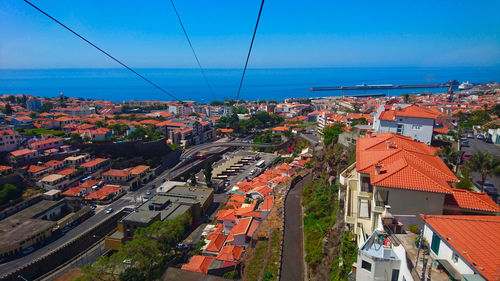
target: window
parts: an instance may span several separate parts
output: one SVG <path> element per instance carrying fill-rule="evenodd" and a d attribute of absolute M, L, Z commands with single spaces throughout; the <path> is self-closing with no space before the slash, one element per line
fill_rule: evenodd
<path fill-rule="evenodd" d="M 397 127 L 397 132 L 395 133 L 399 134 L 403 134 L 403 130 L 404 132 L 403 128 L 403 124 L 398 124 Z"/>
<path fill-rule="evenodd" d="M 398 269 L 394 269 L 393 268 L 392 273 L 391 281 L 397 281 L 399 277 L 399 271 Z"/>
<path fill-rule="evenodd" d="M 452 260 L 454 263 L 458 263 L 458 257 L 454 251 L 452 254 Z"/>
<path fill-rule="evenodd" d="M 362 268 L 370 272 L 371 272 L 371 263 L 368 262 L 364 260 L 362 260 Z"/>
<path fill-rule="evenodd" d="M 434 233 L 433 232 L 431 247 L 431 249 L 437 256 L 439 252 L 440 240 L 439 236 Z"/>
<path fill-rule="evenodd" d="M 420 124 L 413 124 L 412 127 L 413 130 L 421 130 L 422 129 L 422 125 Z"/>

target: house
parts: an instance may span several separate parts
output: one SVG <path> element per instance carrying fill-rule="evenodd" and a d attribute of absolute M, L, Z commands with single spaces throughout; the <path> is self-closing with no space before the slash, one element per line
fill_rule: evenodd
<path fill-rule="evenodd" d="M 45 166 L 34 165 L 30 165 L 27 171 L 30 177 L 35 178 L 37 178 L 49 172 L 49 167 Z"/>
<path fill-rule="evenodd" d="M 110 169 L 102 174 L 102 179 L 106 182 L 117 184 L 127 187 L 127 189 L 131 190 L 137 188 L 139 185 L 138 180 L 140 179 L 133 176 L 130 170 L 126 170 Z"/>
<path fill-rule="evenodd" d="M 237 224 L 232 228 L 226 240 L 226 244 L 230 244 L 235 246 L 246 247 L 250 239 L 253 235 L 253 233 L 259 225 L 259 222 L 255 220 L 251 217 L 246 217 L 238 220 Z"/>
<path fill-rule="evenodd" d="M 384 133 L 391 132 L 410 137 L 417 141 L 427 144 L 431 144 L 435 123 L 435 119 L 441 114 L 438 112 L 423 108 L 416 105 L 400 104 L 381 104 L 374 118 L 373 128 L 376 133 Z"/>
<path fill-rule="evenodd" d="M 420 213 L 429 214 L 443 214 L 446 195 L 453 195 L 452 183 L 459 182 L 456 177 L 436 154 L 437 149 L 407 137 L 392 133 L 383 133 L 357 139 L 356 149 L 356 162 L 340 174 L 340 183 L 346 186 L 345 205 L 345 222 L 357 236 L 359 245 L 363 244 L 368 235 L 374 231 L 376 222 L 386 208 L 386 206 L 390 206 L 392 214 L 401 226 L 421 223 L 415 215 Z"/>
<path fill-rule="evenodd" d="M 42 106 L 42 102 L 38 99 L 34 98 L 31 98 L 26 101 L 26 107 L 28 111 L 38 111 Z"/>
<path fill-rule="evenodd" d="M 75 168 L 79 166 L 89 160 L 90 156 L 87 154 L 81 154 L 83 155 L 74 156 L 70 156 L 64 159 L 63 161 L 65 166 L 73 168 Z"/>
<path fill-rule="evenodd" d="M 88 173 L 92 173 L 97 171 L 108 166 L 110 164 L 109 159 L 105 158 L 96 158 L 80 165 L 80 167 L 84 168 L 87 174 Z"/>
<path fill-rule="evenodd" d="M 289 132 L 290 130 L 290 128 L 289 127 L 280 126 L 272 128 L 272 133 L 275 134 L 282 134 L 286 132 Z"/>
<path fill-rule="evenodd" d="M 112 135 L 112 131 L 110 129 L 104 128 L 100 128 L 92 130 L 87 130 L 83 131 L 80 135 L 83 139 L 87 138 L 93 141 L 105 141 L 110 140 Z"/>
<path fill-rule="evenodd" d="M 32 159 L 38 157 L 38 152 L 39 151 L 30 149 L 24 148 L 26 149 L 22 149 L 10 152 L 10 157 L 11 161 L 15 162 L 19 159 L 23 159 L 25 160 Z"/>
<path fill-rule="evenodd" d="M 41 151 L 53 148 L 58 148 L 63 145 L 63 141 L 61 138 L 55 137 L 54 138 L 50 138 L 38 141 L 33 142 L 28 145 L 30 148 L 39 151 Z"/>
<path fill-rule="evenodd" d="M 113 185 L 105 185 L 100 189 L 93 191 L 85 196 L 85 199 L 88 200 L 97 202 L 101 203 L 105 201 L 109 200 L 115 197 L 124 192 L 123 188 L 121 186 Z"/>
<path fill-rule="evenodd" d="M 58 170 L 64 168 L 64 163 L 63 161 L 55 160 L 51 160 L 47 162 L 46 161 L 45 166 L 46 166 L 53 172 Z"/>
<path fill-rule="evenodd" d="M 10 166 L 0 165 L 0 176 L 3 176 L 13 173 L 13 167 Z"/>
<path fill-rule="evenodd" d="M 14 127 L 19 127 L 28 128 L 33 126 L 33 119 L 28 116 L 20 115 L 21 116 L 16 116 L 11 118 L 10 124 L 16 126 Z"/>
<path fill-rule="evenodd" d="M 196 255 L 192 257 L 191 258 L 189 262 L 189 263 L 182 265 L 181 269 L 184 270 L 196 272 L 204 274 L 208 274 L 208 271 L 211 263 L 214 258 L 214 257 Z"/>
<path fill-rule="evenodd" d="M 152 179 L 154 175 L 150 167 L 150 166 L 143 165 L 139 165 L 130 169 L 130 174 L 131 172 L 132 176 L 137 178 L 139 184 L 143 184 L 148 181 Z"/>
<path fill-rule="evenodd" d="M 430 245 L 430 255 L 450 276 L 456 280 L 497 280 L 499 276 L 500 264 L 500 216 L 459 216 L 437 215 L 420 215 L 425 223 L 423 235 Z"/>
<path fill-rule="evenodd" d="M 3 128 L 5 129 L 0 129 L 0 151 L 4 151 L 9 152 L 16 150 L 19 148 L 20 136 L 13 128 Z"/>
<path fill-rule="evenodd" d="M 66 180 L 67 177 L 62 175 L 55 174 L 51 174 L 44 177 L 40 180 L 38 181 L 37 185 L 42 188 L 46 190 L 57 189 L 63 189 L 68 183 Z"/>

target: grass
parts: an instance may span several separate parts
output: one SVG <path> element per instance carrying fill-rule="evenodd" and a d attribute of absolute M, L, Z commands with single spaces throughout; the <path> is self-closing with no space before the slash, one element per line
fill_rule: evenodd
<path fill-rule="evenodd" d="M 265 277 L 263 280 L 276 280 L 277 278 L 278 271 L 279 265 L 279 258 L 281 250 L 280 243 L 282 235 L 282 231 L 274 231 L 271 236 L 271 239 L 270 254 L 264 270 L 266 279 Z M 268 278 L 266 275 L 266 273 L 270 274 Z"/>
<path fill-rule="evenodd" d="M 42 128 L 34 128 L 32 129 L 26 129 L 24 132 L 25 135 L 34 135 L 51 134 L 57 136 L 62 136 L 66 134 L 63 131 L 59 130 L 50 130 Z"/>
<path fill-rule="evenodd" d="M 337 208 L 337 203 L 336 194 L 339 186 L 334 185 L 327 185 L 325 178 L 321 178 L 304 188 L 302 201 L 305 208 L 305 215 L 303 220 L 304 228 L 304 239 L 306 255 L 306 261 L 310 267 L 314 269 L 318 265 L 320 264 L 323 258 L 323 239 L 329 230 L 335 223 L 335 219 Z"/>
<path fill-rule="evenodd" d="M 267 250 L 268 241 L 258 241 L 256 247 L 256 249 L 254 255 L 252 259 L 248 265 L 246 271 L 246 280 L 251 281 L 255 281 L 259 280 L 259 276 L 262 269 L 263 263 Z"/>

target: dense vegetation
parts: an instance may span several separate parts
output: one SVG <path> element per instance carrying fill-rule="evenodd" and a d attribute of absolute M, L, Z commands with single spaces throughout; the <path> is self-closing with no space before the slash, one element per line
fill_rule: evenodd
<path fill-rule="evenodd" d="M 330 280 L 347 280 L 348 276 L 352 269 L 352 265 L 357 261 L 357 255 L 358 249 L 355 238 L 355 236 L 352 232 L 345 231 L 342 236 L 340 249 L 338 254 L 333 262 L 331 267 Z"/>
<path fill-rule="evenodd" d="M 120 281 L 131 280 L 153 280 L 159 278 L 164 271 L 167 264 L 175 255 L 174 249 L 178 242 L 184 237 L 186 229 L 191 225 L 192 219 L 187 213 L 172 220 L 164 221 L 158 221 L 147 227 L 137 229 L 134 235 L 134 239 L 123 245 L 120 250 L 109 257 L 107 256 L 100 257 L 95 263 L 89 266 L 85 266 L 82 270 L 83 275 L 75 280 L 116 280 L 115 275 L 119 275 Z"/>
<path fill-rule="evenodd" d="M 305 208 L 305 215 L 303 221 L 306 257 L 306 261 L 310 267 L 314 269 L 323 260 L 323 239 L 329 230 L 335 223 L 335 219 L 338 203 L 336 196 L 339 187 L 335 184 L 329 185 L 324 177 L 321 178 L 307 185 L 303 191 L 302 203 Z"/>
<path fill-rule="evenodd" d="M 283 117 L 273 114 L 270 114 L 266 112 L 262 112 L 255 115 L 248 119 L 244 120 L 240 120 L 235 112 L 233 115 L 226 117 L 221 117 L 217 122 L 217 127 L 222 128 L 231 128 L 237 133 L 246 134 L 253 129 L 260 129 L 278 125 L 284 121 Z"/>
<path fill-rule="evenodd" d="M 7 183 L 0 187 L 0 205 L 6 204 L 7 203 L 12 200 L 15 200 L 21 197 L 23 192 L 22 190 L 18 188 L 14 185 L 10 184 Z"/>
<path fill-rule="evenodd" d="M 134 128 L 135 128 L 128 136 L 129 139 L 141 139 L 145 141 L 153 141 L 161 139 L 165 135 L 161 131 L 157 129 L 155 125 L 151 125 L 145 126 L 146 127 L 136 125 Z"/>
<path fill-rule="evenodd" d="M 328 126 L 323 129 L 323 135 L 324 143 L 325 145 L 329 145 L 333 143 L 337 143 L 338 138 L 341 133 L 345 131 L 344 130 L 345 125 L 342 123 L 335 123 L 334 125 Z"/>

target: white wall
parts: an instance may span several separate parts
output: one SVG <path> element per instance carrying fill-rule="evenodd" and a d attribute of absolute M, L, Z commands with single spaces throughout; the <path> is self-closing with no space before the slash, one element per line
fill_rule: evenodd
<path fill-rule="evenodd" d="M 374 189 L 374 196 L 376 196 L 376 190 L 389 191 L 388 199 L 388 203 L 391 207 L 391 213 L 394 215 L 404 215 L 427 214 L 441 215 L 443 212 L 443 207 L 445 195 L 440 193 L 424 192 L 393 188 L 382 187 L 376 186 Z"/>
<path fill-rule="evenodd" d="M 452 259 L 454 250 L 443 240 L 441 239 L 437 257 L 432 250 L 430 251 L 432 256 L 436 259 L 442 259 L 446 260 L 461 274 L 475 274 L 471 267 L 465 262 L 462 256 L 458 255 L 458 261 L 456 264 Z M 424 237 L 427 241 L 429 243 L 429 247 L 431 247 L 433 234 L 433 230 L 429 228 L 427 223 L 424 228 Z M 459 254 L 456 251 L 455 254 Z"/>

